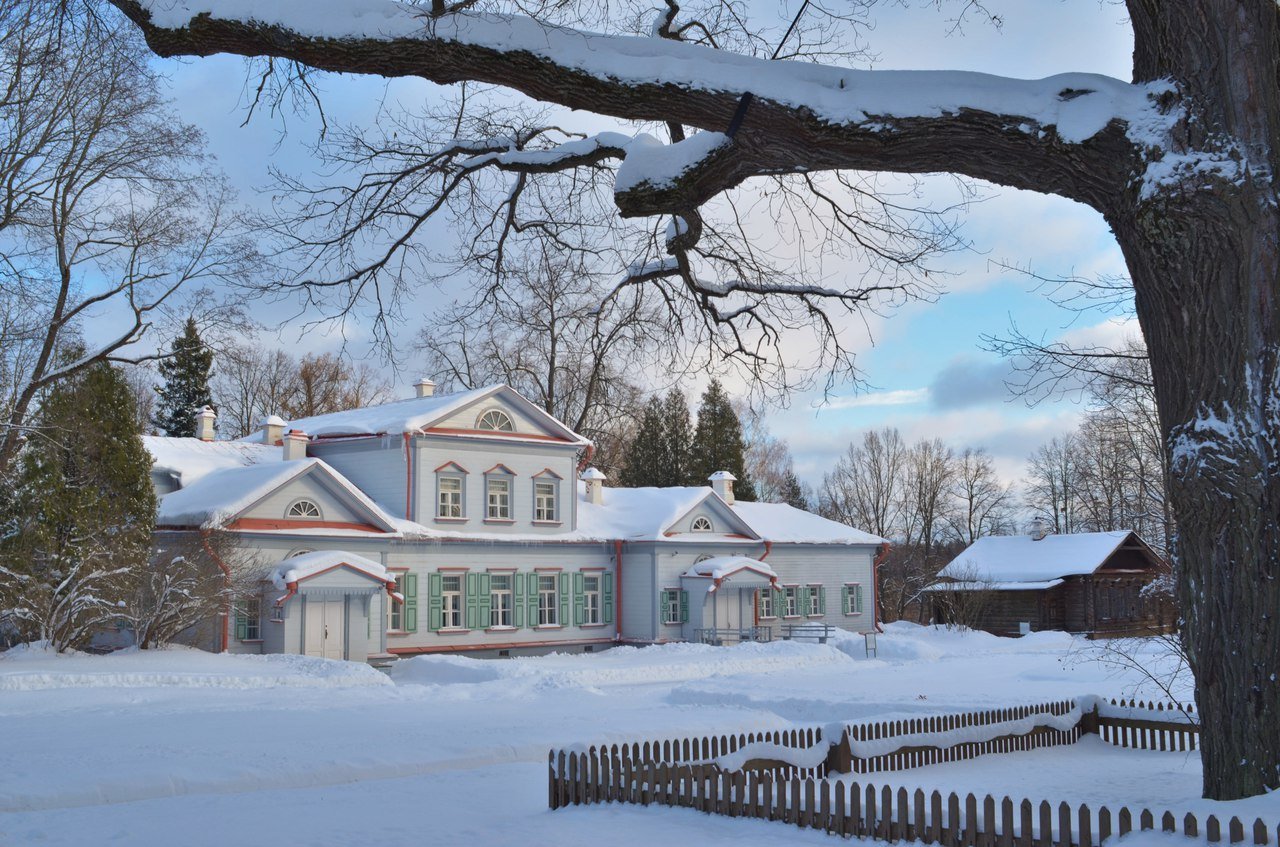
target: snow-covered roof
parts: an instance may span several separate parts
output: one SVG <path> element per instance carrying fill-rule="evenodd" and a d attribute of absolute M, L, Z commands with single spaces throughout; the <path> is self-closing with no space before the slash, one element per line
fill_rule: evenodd
<path fill-rule="evenodd" d="M 394 584 L 385 567 L 380 563 L 356 554 L 339 550 L 319 550 L 284 560 L 277 564 L 270 573 L 270 577 L 277 588 L 284 589 L 290 584 L 299 582 L 337 567 L 344 566 L 383 583 Z"/>
<path fill-rule="evenodd" d="M 851 545 L 881 545 L 886 539 L 786 504 L 736 501 L 732 509 L 762 537 L 774 543 L 821 543 Z"/>
<path fill-rule="evenodd" d="M 390 532 L 395 530 L 398 522 L 343 476 L 320 459 L 306 458 L 287 462 L 280 460 L 258 465 L 227 467 L 209 472 L 195 482 L 162 497 L 158 505 L 157 524 L 161 526 L 182 527 L 220 528 L 265 496 L 312 469 L 319 469 L 369 512 L 374 519 Z"/>
<path fill-rule="evenodd" d="M 719 556 L 704 559 L 694 564 L 684 575 L 688 577 L 704 577 L 718 581 L 745 571 L 765 578 L 772 582 L 779 577 L 767 563 L 744 556 Z"/>
<path fill-rule="evenodd" d="M 531 416 L 544 421 L 548 427 L 572 442 L 584 444 L 590 443 L 506 385 L 495 385 L 461 392 L 410 398 L 367 407 L 290 420 L 286 427 L 314 437 L 328 436 L 397 435 L 422 430 L 477 401 L 502 393 L 505 400 L 518 406 Z M 262 441 L 262 432 L 257 432 L 247 436 L 246 441 Z"/>
<path fill-rule="evenodd" d="M 1029 535 L 1003 536 L 988 536 L 977 540 L 942 569 L 938 576 L 962 581 L 987 583 L 1042 582 L 1068 576 L 1090 574 L 1099 568 L 1133 533 L 1127 529 L 1119 531 L 1049 535 L 1037 540 Z"/>
<path fill-rule="evenodd" d="M 170 471 L 178 475 L 183 486 L 187 486 L 214 471 L 227 468 L 238 468 L 265 463 L 281 463 L 281 447 L 240 441 L 202 441 L 196 438 L 184 437 L 143 436 L 144 445 L 151 454 L 156 468 Z"/>
<path fill-rule="evenodd" d="M 1027 591 L 1051 589 L 1064 583 L 1062 578 L 1043 581 L 1023 581 L 1003 582 L 963 581 L 940 583 L 931 586 L 925 590 L 942 591 L 1005 591 L 1012 590 Z"/>

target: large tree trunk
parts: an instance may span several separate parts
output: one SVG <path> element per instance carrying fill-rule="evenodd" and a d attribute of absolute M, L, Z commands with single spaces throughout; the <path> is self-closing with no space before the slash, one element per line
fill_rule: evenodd
<path fill-rule="evenodd" d="M 1195 677 L 1202 728 L 1205 796 L 1223 800 L 1255 795 L 1280 784 L 1280 555 L 1280 314 L 1280 216 L 1273 181 L 1280 101 L 1277 97 L 1277 8 L 1274 2 L 1244 4 L 1211 0 L 1186 6 L 1171 4 L 1137 20 L 1136 78 L 1174 77 L 1185 96 L 1189 118 L 1175 139 L 1192 158 L 1219 152 L 1235 164 L 1145 197 L 1131 187 L 1128 206 L 1108 216 L 1126 256 L 1135 287 L 1137 311 L 1149 350 L 1161 423 L 1171 454 L 1171 496 L 1180 531 L 1173 545 L 1179 582 L 1183 642 Z"/>

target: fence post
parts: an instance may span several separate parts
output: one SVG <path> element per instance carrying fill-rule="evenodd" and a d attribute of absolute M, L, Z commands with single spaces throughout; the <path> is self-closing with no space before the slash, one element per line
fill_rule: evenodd
<path fill-rule="evenodd" d="M 1092 847 L 1092 837 L 1091 833 L 1092 821 L 1092 816 L 1087 804 L 1082 804 L 1079 809 L 1078 817 L 1079 833 L 1079 847 Z"/>
<path fill-rule="evenodd" d="M 1072 828 L 1072 820 L 1071 809 L 1067 803 L 1063 802 L 1059 806 L 1058 838 L 1057 841 L 1058 847 L 1073 847 Z"/>
<path fill-rule="evenodd" d="M 550 809 L 554 810 L 558 808 L 556 786 L 555 759 L 555 750 L 550 750 L 548 756 L 548 804 Z"/>
<path fill-rule="evenodd" d="M 1031 847 L 1034 843 L 1034 835 L 1033 808 L 1030 800 L 1024 799 L 1020 806 L 1020 826 L 1017 844 L 1021 847 Z"/>
<path fill-rule="evenodd" d="M 1042 801 L 1039 807 L 1039 835 L 1038 844 L 1042 847 L 1053 847 L 1053 825 L 1052 810 L 1050 804 L 1046 801 Z"/>
<path fill-rule="evenodd" d="M 1109 810 L 1105 805 L 1099 808 L 1098 817 L 1098 839 L 1100 845 L 1108 839 L 1112 835 L 1111 820 L 1111 814 Z"/>

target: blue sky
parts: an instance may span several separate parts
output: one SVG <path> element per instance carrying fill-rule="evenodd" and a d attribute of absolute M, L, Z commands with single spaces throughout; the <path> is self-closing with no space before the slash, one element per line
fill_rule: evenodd
<path fill-rule="evenodd" d="M 966 215 L 963 234 L 974 244 L 973 252 L 948 257 L 948 292 L 936 303 L 911 304 L 886 319 L 870 319 L 871 340 L 860 348 L 859 364 L 872 388 L 860 395 L 838 390 L 824 408 L 816 394 L 795 395 L 770 413 L 772 429 L 790 440 L 801 476 L 815 484 L 852 438 L 868 427 L 897 426 L 911 437 L 938 436 L 958 446 L 985 446 L 996 455 L 1001 472 L 1011 480 L 1020 477 L 1022 461 L 1035 446 L 1075 425 L 1080 408 L 1068 399 L 1029 407 L 1003 389 L 1008 366 L 978 346 L 981 334 L 1005 332 L 1012 316 L 1027 333 L 1054 338 L 1066 332 L 1113 338 L 1133 329 L 1103 315 L 1075 315 L 1052 305 L 1021 276 L 998 268 L 997 261 L 1032 267 L 1045 275 L 1123 273 L 1121 254 L 1100 215 L 1064 200 L 995 188 Z M 907 8 L 888 3 L 876 11 L 877 25 L 869 40 L 880 56 L 873 68 L 963 69 L 1022 77 L 1040 77 L 1067 71 L 1091 71 L 1127 78 L 1132 40 L 1120 5 L 1109 2 L 1011 2 L 987 4 L 1005 21 L 1000 29 L 974 20 L 954 34 L 947 17 L 963 3 L 945 4 L 941 13 L 922 0 Z M 206 131 L 210 147 L 246 202 L 259 203 L 271 164 L 296 173 L 310 169 L 314 122 L 288 116 L 289 133 L 281 137 L 279 122 L 260 118 L 242 128 L 244 70 L 240 59 L 216 57 L 202 60 L 163 63 L 180 114 Z M 363 123 L 374 119 L 383 96 L 409 100 L 439 96 L 441 89 L 423 82 L 330 77 L 322 82 L 331 119 Z M 256 312 L 279 330 L 282 344 L 300 350 L 335 348 L 343 342 L 338 335 L 301 334 L 299 322 L 283 322 L 296 311 L 279 305 Z M 347 325 L 349 351 L 361 351 L 361 326 Z M 418 308 L 429 309 L 449 294 L 431 292 L 419 299 Z M 402 390 L 418 375 L 415 371 L 402 380 Z M 786 0 L 785 7 L 794 11 L 799 0 Z"/>

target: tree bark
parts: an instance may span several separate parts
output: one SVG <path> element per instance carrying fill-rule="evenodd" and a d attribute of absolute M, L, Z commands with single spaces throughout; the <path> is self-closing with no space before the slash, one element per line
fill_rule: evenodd
<path fill-rule="evenodd" d="M 1135 83 L 1163 79 L 1174 83 L 1165 105 L 1183 116 L 1168 135 L 1147 147 L 1131 141 L 1119 120 L 1081 144 L 1064 143 L 1053 129 L 1019 116 L 962 108 L 935 117 L 870 119 L 844 123 L 820 119 L 812 110 L 757 97 L 737 137 L 663 190 L 646 188 L 617 195 L 623 215 L 677 214 L 754 175 L 829 169 L 881 170 L 908 173 L 946 171 L 1076 200 L 1102 212 L 1114 230 L 1132 273 L 1138 315 L 1149 349 L 1162 430 L 1172 454 L 1170 495 L 1181 531 L 1175 547 L 1184 620 L 1182 634 L 1195 674 L 1203 731 L 1204 791 L 1212 799 L 1233 799 L 1280 786 L 1280 627 L 1280 328 L 1277 324 L 1280 215 L 1273 179 L 1280 114 L 1278 8 L 1274 0 L 1129 1 L 1135 36 Z M 726 90 L 661 82 L 618 81 L 542 56 L 437 38 L 429 26 L 417 38 L 315 38 L 272 26 L 199 16 L 183 28 L 158 29 L 138 0 L 111 0 L 142 28 L 152 49 L 164 56 L 224 53 L 289 58 L 321 69 L 392 76 L 413 75 L 444 83 L 468 79 L 504 86 L 544 101 L 628 119 L 673 122 L 714 131 L 725 131 L 746 89 Z"/>

